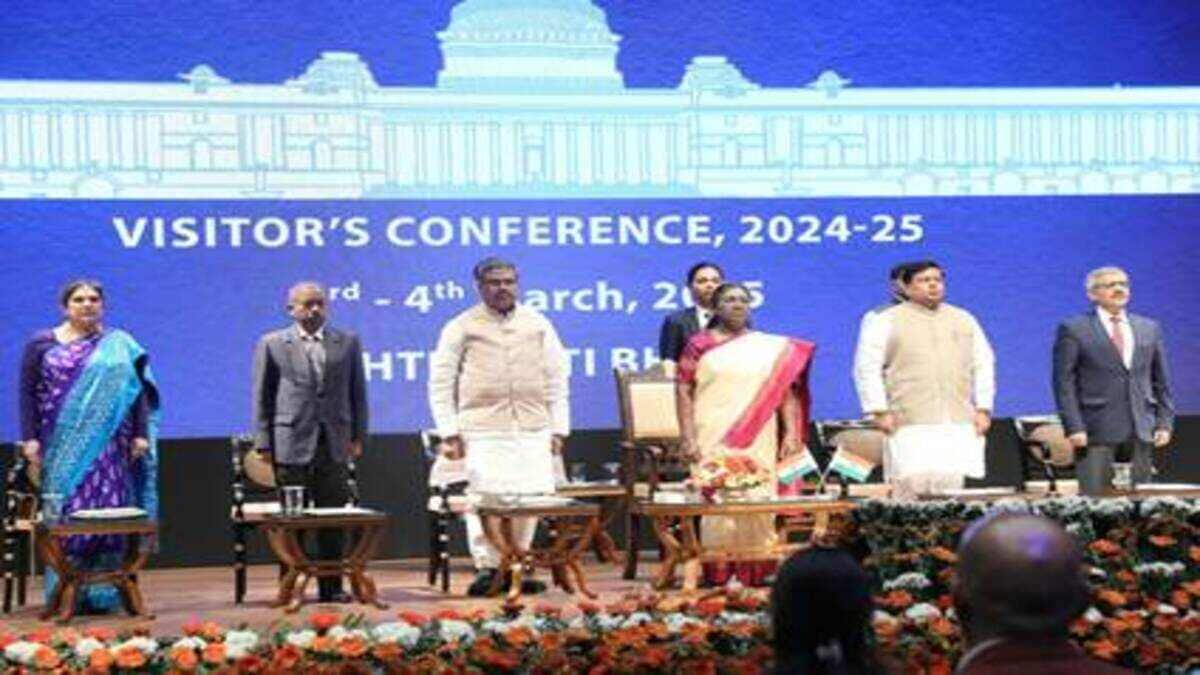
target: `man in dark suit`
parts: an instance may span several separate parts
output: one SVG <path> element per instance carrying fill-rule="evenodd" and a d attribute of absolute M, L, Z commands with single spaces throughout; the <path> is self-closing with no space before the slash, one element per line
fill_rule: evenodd
<path fill-rule="evenodd" d="M 1170 443 L 1174 418 L 1162 332 L 1157 322 L 1125 311 L 1131 294 L 1128 275 L 1116 266 L 1093 270 L 1086 278 L 1087 293 L 1095 310 L 1063 322 L 1058 328 L 1053 353 L 1053 383 L 1058 412 L 1071 444 L 1077 449 L 1076 474 L 1083 494 L 1096 495 L 1111 485 L 1113 460 L 1119 455 L 1131 457 L 1133 483 L 1150 481 L 1154 469 L 1151 445 L 1161 448 Z"/>
<path fill-rule="evenodd" d="M 318 506 L 344 506 L 348 500 L 346 461 L 360 457 L 367 428 L 366 388 L 361 345 L 357 335 L 326 325 L 327 303 L 323 288 L 314 282 L 301 282 L 289 289 L 287 309 L 295 324 L 264 335 L 256 346 L 253 371 L 253 400 L 257 449 L 273 452 L 278 486 L 300 485 L 306 488 L 306 500 Z M 325 529 L 317 534 L 317 555 L 322 559 L 340 559 L 343 546 L 341 532 Z M 319 597 L 322 602 L 348 602 L 339 576 L 319 578 Z"/>
<path fill-rule="evenodd" d="M 1087 609 L 1091 596 L 1078 543 L 1057 523 L 1039 515 L 1008 513 L 985 517 L 972 524 L 962 535 L 953 585 L 953 601 L 966 638 L 967 648 L 955 671 L 959 675 L 994 675 L 1034 673 L 1056 675 L 1115 675 L 1129 672 L 1090 658 L 1067 637 L 1070 623 Z"/>
<path fill-rule="evenodd" d="M 664 319 L 660 333 L 659 353 L 661 360 L 677 363 L 687 342 L 693 335 L 706 327 L 713 314 L 712 298 L 716 289 L 724 280 L 723 271 L 715 262 L 702 261 L 690 267 L 685 278 L 695 307 L 686 307 L 669 315 Z"/>

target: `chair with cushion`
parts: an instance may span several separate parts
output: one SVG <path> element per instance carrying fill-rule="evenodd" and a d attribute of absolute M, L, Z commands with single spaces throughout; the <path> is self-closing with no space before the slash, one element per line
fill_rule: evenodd
<path fill-rule="evenodd" d="M 1020 446 L 1021 484 L 1017 487 L 1022 490 L 1044 491 L 1052 493 L 1077 493 L 1078 485 L 1073 479 L 1076 454 L 1057 415 L 1030 415 L 1014 417 L 1013 426 Z"/>
<path fill-rule="evenodd" d="M 626 492 L 625 514 L 626 559 L 624 578 L 631 579 L 636 575 L 641 527 L 641 519 L 632 508 L 638 499 L 651 499 L 661 483 L 668 480 L 680 480 L 689 474 L 689 464 L 680 453 L 680 435 L 676 410 L 675 383 L 662 364 L 638 372 L 614 369 L 621 426 L 621 480 Z"/>

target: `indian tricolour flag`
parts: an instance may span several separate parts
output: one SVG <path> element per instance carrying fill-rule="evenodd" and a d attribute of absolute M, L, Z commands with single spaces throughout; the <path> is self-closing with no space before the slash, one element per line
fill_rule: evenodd
<path fill-rule="evenodd" d="M 777 468 L 778 481 L 783 485 L 791 485 L 801 480 L 808 474 L 818 472 L 819 467 L 815 459 L 806 447 L 801 452 L 787 456 L 778 463 Z"/>
<path fill-rule="evenodd" d="M 839 446 L 830 460 L 826 473 L 835 472 L 844 477 L 859 482 L 865 481 L 875 467 L 873 463 L 866 459 L 846 451 Z"/>

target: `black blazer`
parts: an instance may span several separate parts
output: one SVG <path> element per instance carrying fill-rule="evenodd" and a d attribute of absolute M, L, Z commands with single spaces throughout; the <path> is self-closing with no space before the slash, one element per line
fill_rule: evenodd
<path fill-rule="evenodd" d="M 701 330 L 694 307 L 688 307 L 668 315 L 664 320 L 660 332 L 659 347 L 660 359 L 678 362 L 686 343 L 695 334 Z"/>
<path fill-rule="evenodd" d="M 1135 344 L 1131 369 L 1126 368 L 1094 310 L 1065 321 L 1058 327 L 1053 355 L 1053 383 L 1058 412 L 1068 434 L 1087 431 L 1089 443 L 1106 444 L 1123 442 L 1135 435 L 1143 441 L 1150 442 L 1155 430 L 1173 428 L 1174 412 L 1161 330 L 1157 323 L 1142 316 L 1128 314 Z"/>

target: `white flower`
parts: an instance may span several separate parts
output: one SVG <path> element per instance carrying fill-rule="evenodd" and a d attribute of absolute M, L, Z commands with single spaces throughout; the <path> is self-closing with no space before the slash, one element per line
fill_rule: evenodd
<path fill-rule="evenodd" d="M 905 616 L 913 621 L 922 622 L 934 619 L 942 616 L 940 610 L 934 605 L 927 603 L 918 603 L 906 610 Z"/>
<path fill-rule="evenodd" d="M 334 641 L 338 641 L 346 635 L 347 635 L 347 629 L 339 623 L 327 631 L 327 637 Z"/>
<path fill-rule="evenodd" d="M 926 588 L 932 585 L 932 582 L 923 574 L 919 572 L 906 572 L 890 580 L 884 582 L 883 589 L 888 591 L 899 589 L 904 589 L 917 590 Z"/>
<path fill-rule="evenodd" d="M 314 630 L 307 629 L 288 633 L 285 638 L 286 642 L 301 649 L 308 649 L 317 635 Z"/>
<path fill-rule="evenodd" d="M 889 623 L 897 621 L 896 617 L 893 616 L 887 612 L 882 610 L 877 609 L 872 613 L 871 623 Z"/>
<path fill-rule="evenodd" d="M 1178 615 L 1179 611 L 1173 606 L 1169 604 L 1165 603 L 1160 603 L 1157 607 L 1157 613 L 1165 615 Z"/>
<path fill-rule="evenodd" d="M 421 637 L 421 630 L 403 621 L 380 624 L 374 627 L 373 631 L 376 641 L 380 643 L 397 643 L 406 648 L 413 648 Z"/>
<path fill-rule="evenodd" d="M 158 649 L 158 644 L 156 640 L 142 636 L 135 636 L 113 647 L 113 652 L 125 648 L 131 648 L 139 650 L 148 656 L 153 655 Z"/>
<path fill-rule="evenodd" d="M 12 643 L 5 647 L 4 655 L 7 660 L 27 665 L 33 665 L 37 652 L 44 646 L 39 643 L 20 640 Z"/>
<path fill-rule="evenodd" d="M 179 648 L 200 651 L 204 649 L 207 645 L 206 641 L 198 637 L 192 636 L 181 638 L 171 645 L 171 649 L 175 649 Z"/>
<path fill-rule="evenodd" d="M 637 611 L 632 613 L 623 621 L 621 625 L 626 628 L 633 627 L 652 622 L 653 618 L 651 615 L 643 611 Z"/>
<path fill-rule="evenodd" d="M 232 660 L 240 659 L 250 653 L 258 643 L 259 639 L 258 635 L 251 631 L 245 631 L 231 630 L 226 633 L 225 638 L 225 642 L 227 650 L 227 657 Z"/>
<path fill-rule="evenodd" d="M 597 625 L 600 629 L 605 631 L 612 630 L 621 626 L 625 620 L 625 617 L 606 614 L 601 614 L 596 617 L 596 621 Z"/>
<path fill-rule="evenodd" d="M 1101 623 L 1104 619 L 1103 615 L 1096 607 L 1092 606 L 1087 609 L 1083 615 L 1083 618 L 1088 622 L 1094 624 Z"/>
<path fill-rule="evenodd" d="M 473 639 L 475 634 L 473 629 L 468 622 L 446 619 L 439 621 L 439 635 L 445 641 L 467 641 Z"/>
<path fill-rule="evenodd" d="M 673 634 L 677 634 L 681 632 L 683 628 L 692 625 L 704 625 L 704 622 L 696 618 L 685 615 L 681 613 L 676 612 L 664 616 L 664 623 L 668 629 Z"/>
<path fill-rule="evenodd" d="M 1184 564 L 1179 562 L 1168 563 L 1162 562 L 1140 564 L 1134 567 L 1134 572 L 1143 576 L 1158 576 L 1173 577 L 1183 572 L 1185 568 Z"/>
<path fill-rule="evenodd" d="M 91 637 L 86 637 L 79 640 L 75 645 L 73 650 L 76 655 L 83 659 L 88 659 L 95 650 L 103 648 L 104 644 L 98 639 Z"/>

